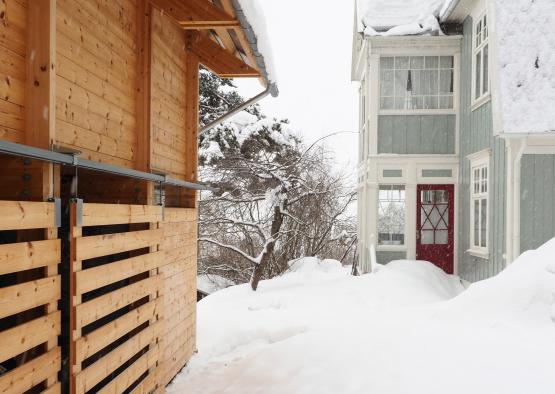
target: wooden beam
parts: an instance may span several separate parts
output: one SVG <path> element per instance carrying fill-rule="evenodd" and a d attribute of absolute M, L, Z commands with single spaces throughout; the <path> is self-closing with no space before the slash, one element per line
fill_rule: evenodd
<path fill-rule="evenodd" d="M 163 11 L 174 19 L 185 29 L 212 29 L 218 27 L 236 27 L 241 24 L 232 16 L 215 6 L 207 0 L 189 0 L 185 1 L 173 0 L 151 0 L 152 4 Z"/>
<path fill-rule="evenodd" d="M 152 10 L 148 0 L 137 0 L 137 57 L 138 61 L 137 80 L 136 110 L 137 128 L 136 155 L 136 161 L 137 169 L 141 171 L 149 171 L 152 153 L 151 141 L 152 137 L 151 122 L 151 12 Z"/>
<path fill-rule="evenodd" d="M 56 0 L 35 0 L 28 3 L 27 23 L 28 39 L 27 43 L 26 108 L 26 144 L 45 149 L 49 149 L 55 138 L 55 106 L 56 102 L 55 87 L 56 73 L 55 64 L 56 42 Z"/>
<path fill-rule="evenodd" d="M 208 37 L 197 32 L 187 32 L 188 45 L 188 49 L 195 53 L 198 57 L 201 63 L 222 78 L 249 77 L 261 77 L 259 71 L 246 64 L 240 59 L 233 54 L 223 48 Z"/>
<path fill-rule="evenodd" d="M 198 175 L 198 139 L 199 117 L 199 87 L 200 89 L 199 72 L 200 60 L 197 54 L 191 50 L 187 50 L 185 54 L 185 93 L 186 97 L 185 114 L 185 140 L 186 166 L 185 181 L 196 182 Z M 189 190 L 181 190 L 184 201 L 181 206 L 190 208 L 196 207 L 197 201 L 197 195 L 195 191 Z"/>

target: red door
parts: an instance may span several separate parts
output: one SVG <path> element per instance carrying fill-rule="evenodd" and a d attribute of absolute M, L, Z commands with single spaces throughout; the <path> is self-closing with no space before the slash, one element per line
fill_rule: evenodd
<path fill-rule="evenodd" d="M 423 260 L 428 261 L 443 269 L 446 273 L 453 274 L 454 270 L 454 185 L 418 185 L 417 192 L 418 193 L 417 202 L 416 256 L 418 260 Z"/>

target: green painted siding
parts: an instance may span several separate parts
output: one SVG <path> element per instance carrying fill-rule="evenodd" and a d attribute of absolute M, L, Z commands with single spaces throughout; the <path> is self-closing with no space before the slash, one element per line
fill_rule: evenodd
<path fill-rule="evenodd" d="M 455 149 L 456 119 L 455 115 L 380 115 L 378 119 L 378 153 L 411 154 L 455 154 Z"/>
<path fill-rule="evenodd" d="M 376 254 L 376 259 L 379 264 L 386 264 L 392 261 L 397 260 L 402 260 L 406 259 L 406 252 L 381 251 L 377 251 Z"/>
<path fill-rule="evenodd" d="M 521 251 L 535 249 L 555 236 L 555 200 L 553 197 L 555 194 L 555 155 L 524 155 L 521 164 L 521 221 L 520 225 L 521 237 Z"/>
<path fill-rule="evenodd" d="M 490 277 L 501 271 L 504 266 L 503 256 L 505 248 L 505 223 L 506 201 L 505 197 L 506 185 L 506 179 L 505 144 L 503 140 L 493 136 L 493 127 L 490 101 L 471 111 L 472 42 L 472 21 L 469 16 L 464 22 L 461 61 L 461 101 L 460 124 L 460 168 L 458 244 L 458 270 L 461 277 L 469 281 L 476 281 Z M 489 261 L 470 255 L 467 251 L 470 247 L 470 161 L 466 158 L 469 155 L 486 149 L 491 149 L 490 174 L 490 202 Z"/>

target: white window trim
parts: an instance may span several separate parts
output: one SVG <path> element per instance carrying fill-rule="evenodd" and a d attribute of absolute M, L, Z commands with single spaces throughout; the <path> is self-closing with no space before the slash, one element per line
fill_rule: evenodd
<path fill-rule="evenodd" d="M 491 70 L 490 65 L 491 45 L 489 44 L 490 30 L 489 24 L 490 20 L 487 16 L 486 10 L 484 9 L 473 18 L 472 32 L 471 36 L 472 42 L 472 64 L 471 87 L 471 110 L 475 110 L 482 105 L 490 101 L 491 97 Z M 483 49 L 487 43 L 488 47 L 488 87 L 487 92 L 482 94 L 478 97 L 476 97 L 476 75 L 477 71 L 476 56 L 477 52 L 481 52 L 482 68 L 483 70 Z M 478 23 L 483 22 L 484 16 L 488 22 L 487 26 L 488 32 L 488 37 L 481 42 L 479 46 L 476 45 L 476 30 Z M 480 74 L 480 86 L 483 87 L 483 71 Z"/>
<path fill-rule="evenodd" d="M 378 102 L 377 106 L 379 115 L 446 115 L 457 114 L 458 104 L 459 84 L 458 82 L 460 67 L 457 54 L 450 51 L 426 51 L 414 53 L 408 50 L 404 51 L 406 52 L 400 51 L 393 53 L 383 53 L 378 57 L 393 57 L 436 56 L 440 57 L 445 56 L 453 56 L 453 108 L 443 109 L 381 109 L 381 64 L 378 59 L 378 70 L 377 74 L 378 78 Z"/>
<path fill-rule="evenodd" d="M 375 226 L 375 234 L 379 234 L 379 219 L 380 201 L 379 197 L 380 187 L 385 186 L 402 186 L 405 193 L 404 208 L 405 212 L 404 240 L 403 244 L 395 245 L 397 244 L 379 244 L 379 236 L 376 236 L 375 245 L 377 251 L 387 251 L 394 252 L 398 251 L 400 252 L 408 250 L 407 242 L 408 226 L 408 222 L 407 222 L 409 211 L 407 204 L 407 185 L 403 182 L 395 182 L 390 181 L 388 182 L 380 182 L 377 188 L 377 192 L 375 210 L 376 217 Z"/>
<path fill-rule="evenodd" d="M 470 161 L 470 177 L 469 196 L 470 220 L 469 224 L 470 248 L 466 251 L 470 254 L 485 259 L 489 259 L 489 247 L 490 241 L 489 237 L 490 233 L 490 220 L 491 198 L 491 167 L 490 163 L 491 153 L 491 149 L 486 149 L 467 156 Z M 487 180 L 486 184 L 487 190 L 485 196 L 487 203 L 486 224 L 486 247 L 476 246 L 474 236 L 474 169 L 487 167 Z M 481 200 L 484 196 L 481 192 L 477 198 Z"/>

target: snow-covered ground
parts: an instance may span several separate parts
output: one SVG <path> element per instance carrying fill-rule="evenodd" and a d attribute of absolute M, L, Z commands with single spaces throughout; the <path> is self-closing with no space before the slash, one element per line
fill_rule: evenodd
<path fill-rule="evenodd" d="M 247 285 L 235 286 L 215 293 L 198 304 L 198 353 L 168 389 L 168 393 L 207 393 L 320 394 L 366 393 L 389 394 L 524 394 L 555 393 L 555 239 L 536 251 L 528 252 L 497 277 L 473 285 L 465 291 L 458 278 L 448 276 L 431 264 L 423 262 L 401 261 L 378 267 L 375 273 L 354 278 L 336 262 L 328 260 L 304 259 L 294 265 L 290 273 L 260 284 L 258 293 L 252 292 Z"/>

